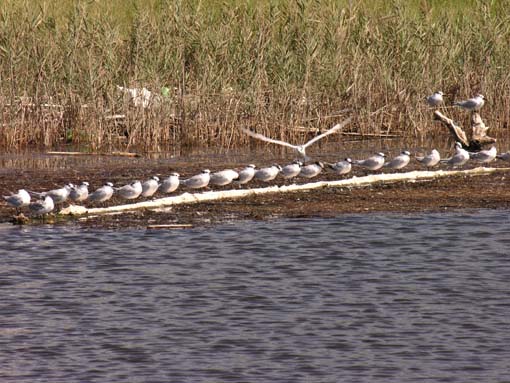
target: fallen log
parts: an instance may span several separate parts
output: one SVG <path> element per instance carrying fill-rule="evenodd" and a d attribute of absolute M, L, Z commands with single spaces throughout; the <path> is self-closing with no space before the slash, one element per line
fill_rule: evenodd
<path fill-rule="evenodd" d="M 333 181 L 322 181 L 297 185 L 272 186 L 263 188 L 230 190 L 220 191 L 213 191 L 198 193 L 190 193 L 186 192 L 180 195 L 162 198 L 149 201 L 107 207 L 105 208 L 88 208 L 83 206 L 73 205 L 63 209 L 58 213 L 62 215 L 74 215 L 78 216 L 87 214 L 94 215 L 118 213 L 142 209 L 158 209 L 174 205 L 198 203 L 217 200 L 243 198 L 256 195 L 272 193 L 281 193 L 305 191 L 316 189 L 332 187 L 332 188 L 355 187 L 360 187 L 379 183 L 406 182 L 412 182 L 420 180 L 428 180 L 445 177 L 459 175 L 478 175 L 489 174 L 498 171 L 510 171 L 510 168 L 491 168 L 479 167 L 474 169 L 462 170 L 414 171 L 405 173 L 395 173 L 377 174 Z"/>
<path fill-rule="evenodd" d="M 83 152 L 61 151 L 50 151 L 45 154 L 52 155 L 77 156 L 111 156 L 134 157 L 140 157 L 140 154 L 129 152 L 117 152 L 103 153 L 87 152 Z"/>

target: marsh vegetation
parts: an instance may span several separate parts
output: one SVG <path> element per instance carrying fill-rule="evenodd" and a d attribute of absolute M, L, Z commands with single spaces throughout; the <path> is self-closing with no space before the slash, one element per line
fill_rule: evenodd
<path fill-rule="evenodd" d="M 448 132 L 432 121 L 432 113 L 423 101 L 424 96 L 438 89 L 444 90 L 448 106 L 455 100 L 481 92 L 489 99 L 482 113 L 497 138 L 505 135 L 510 115 L 510 75 L 508 69 L 508 42 L 510 38 L 510 3 L 482 1 L 291 1 L 159 1 L 63 2 L 4 0 L 0 13 L 0 145 L 10 151 L 34 145 L 54 148 L 68 142 L 85 150 L 140 148 L 149 151 L 162 151 L 177 147 L 218 146 L 230 148 L 257 144 L 236 129 L 240 126 L 254 129 L 266 135 L 290 141 L 303 141 L 309 129 L 327 129 L 351 113 L 355 120 L 346 128 L 347 132 L 361 137 L 395 135 L 421 140 L 448 136 Z M 118 89 L 117 85 L 135 88 L 145 87 L 157 96 L 148 108 L 134 107 Z M 451 115 L 462 123 L 469 118 L 460 111 L 450 111 Z"/>

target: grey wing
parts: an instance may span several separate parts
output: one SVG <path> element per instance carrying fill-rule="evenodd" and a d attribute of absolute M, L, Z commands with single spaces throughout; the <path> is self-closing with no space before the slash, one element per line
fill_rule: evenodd
<path fill-rule="evenodd" d="M 329 135 L 341 129 L 347 125 L 352 119 L 352 117 L 349 117 L 341 123 L 337 124 L 327 131 L 315 137 L 303 145 L 304 149 L 305 148 L 309 146 L 328 135 Z"/>
<path fill-rule="evenodd" d="M 240 128 L 240 130 L 254 138 L 264 141 L 280 145 L 289 147 L 295 149 L 297 149 L 297 145 L 293 145 L 284 141 L 269 138 L 261 134 L 253 132 L 245 128 Z"/>
<path fill-rule="evenodd" d="M 21 196 L 17 195 L 12 195 L 10 196 L 3 196 L 4 200 L 13 205 L 18 205 L 22 204 L 22 200 Z"/>

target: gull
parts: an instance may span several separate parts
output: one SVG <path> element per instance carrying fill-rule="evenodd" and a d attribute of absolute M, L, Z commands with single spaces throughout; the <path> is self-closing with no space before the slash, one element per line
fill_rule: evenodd
<path fill-rule="evenodd" d="M 353 161 L 353 164 L 358 165 L 367 169 L 373 171 L 377 170 L 383 167 L 385 160 L 385 154 L 380 152 L 375 155 L 364 160 L 359 160 Z"/>
<path fill-rule="evenodd" d="M 165 179 L 164 179 L 160 186 L 160 191 L 163 193 L 170 193 L 176 190 L 179 186 L 180 181 L 179 178 L 180 177 L 179 173 L 173 172 Z"/>
<path fill-rule="evenodd" d="M 326 165 L 331 169 L 338 175 L 342 175 L 346 174 L 350 172 L 352 168 L 352 162 L 353 162 L 351 158 L 345 158 L 344 160 L 331 164 L 327 163 Z"/>
<path fill-rule="evenodd" d="M 255 179 L 265 182 L 268 182 L 274 180 L 278 174 L 282 169 L 280 165 L 276 164 L 272 165 L 272 166 L 256 170 L 255 175 L 254 174 Z"/>
<path fill-rule="evenodd" d="M 281 175 L 286 179 L 294 178 L 294 177 L 298 176 L 300 172 L 303 165 L 302 161 L 296 160 L 289 164 L 283 167 L 281 171 Z"/>
<path fill-rule="evenodd" d="M 351 121 L 351 118 L 347 118 L 346 120 L 339 124 L 337 124 L 325 132 L 313 138 L 304 144 L 302 145 L 294 145 L 287 142 L 266 137 L 261 134 L 253 132 L 245 128 L 241 128 L 241 130 L 252 137 L 268 142 L 280 145 L 289 147 L 293 149 L 306 160 L 307 159 L 306 152 L 306 148 L 316 142 L 328 135 L 329 135 L 341 129 Z"/>
<path fill-rule="evenodd" d="M 462 148 L 462 144 L 460 142 L 456 142 L 455 147 L 455 153 L 452 157 L 447 159 L 441 160 L 441 162 L 446 163 L 454 167 L 458 167 L 463 165 L 468 161 L 470 157 L 468 152 Z"/>
<path fill-rule="evenodd" d="M 88 200 L 92 202 L 100 202 L 98 203 L 104 202 L 110 199 L 112 196 L 114 192 L 113 185 L 111 182 L 106 182 L 104 185 L 88 195 Z"/>
<path fill-rule="evenodd" d="M 482 150 L 478 152 L 470 152 L 469 154 L 471 159 L 481 163 L 488 163 L 492 161 L 496 158 L 497 152 L 496 146 L 492 146 L 489 150 Z"/>
<path fill-rule="evenodd" d="M 88 189 L 89 183 L 85 181 L 86 182 L 82 182 L 79 186 L 73 186 L 71 189 L 69 193 L 69 197 L 72 201 L 76 202 L 80 202 L 86 200 L 89 194 Z"/>
<path fill-rule="evenodd" d="M 510 151 L 508 152 L 506 152 L 496 156 L 498 157 L 496 158 L 506 161 L 510 161 Z"/>
<path fill-rule="evenodd" d="M 241 184 L 245 184 L 251 181 L 253 178 L 255 174 L 255 170 L 256 166 L 253 164 L 249 164 L 243 169 L 238 172 L 238 177 L 235 181 L 236 183 Z"/>
<path fill-rule="evenodd" d="M 52 203 L 56 204 L 65 202 L 68 199 L 70 192 L 74 186 L 73 184 L 67 184 L 63 187 L 58 189 L 54 189 L 46 192 L 38 193 L 33 193 L 41 197 L 50 196 L 52 199 Z"/>
<path fill-rule="evenodd" d="M 426 101 L 430 107 L 436 107 L 443 103 L 443 97 L 444 93 L 441 91 L 436 91 L 431 95 L 427 97 L 426 96 Z"/>
<path fill-rule="evenodd" d="M 142 185 L 140 181 L 136 180 L 131 183 L 115 189 L 117 193 L 121 197 L 125 199 L 135 199 L 139 197 L 141 195 L 142 191 Z"/>
<path fill-rule="evenodd" d="M 323 163 L 319 161 L 316 162 L 302 167 L 299 176 L 307 178 L 312 178 L 316 176 L 321 172 L 324 167 Z"/>
<path fill-rule="evenodd" d="M 160 185 L 159 181 L 159 177 L 155 176 L 153 176 L 149 179 L 142 183 L 142 189 L 141 196 L 144 197 L 150 197 L 154 195 L 154 194 L 158 189 Z"/>
<path fill-rule="evenodd" d="M 463 101 L 455 102 L 454 105 L 470 111 L 476 111 L 482 108 L 485 102 L 485 98 L 482 94 L 477 94 L 476 96 L 467 100 Z"/>
<path fill-rule="evenodd" d="M 411 153 L 408 150 L 401 152 L 401 154 L 394 158 L 390 161 L 385 163 L 384 166 L 396 170 L 401 169 L 408 165 L 410 161 L 410 157 Z"/>
<path fill-rule="evenodd" d="M 427 167 L 432 167 L 436 166 L 439 162 L 441 158 L 439 152 L 435 149 L 433 149 L 428 155 L 422 156 L 418 156 L 417 155 L 416 160 Z"/>
<path fill-rule="evenodd" d="M 42 215 L 44 215 L 50 212 L 54 209 L 54 202 L 50 195 L 46 195 L 43 200 L 39 200 L 31 203 L 29 204 L 29 208 L 32 213 L 37 216 Z"/>
<path fill-rule="evenodd" d="M 31 198 L 28 192 L 24 189 L 19 189 L 17 193 L 16 194 L 12 194 L 8 196 L 3 196 L 3 199 L 10 205 L 16 209 L 17 213 L 21 208 L 29 205 Z"/>
<path fill-rule="evenodd" d="M 199 188 L 203 188 L 208 186 L 210 179 L 210 170 L 208 169 L 204 169 L 201 173 L 191 177 L 191 178 L 181 181 L 181 184 L 187 187 L 195 189 Z"/>
<path fill-rule="evenodd" d="M 209 183 L 213 185 L 219 186 L 223 186 L 232 183 L 233 180 L 238 178 L 239 176 L 238 172 L 234 170 L 230 169 L 226 169 L 226 170 L 219 171 L 211 174 Z"/>

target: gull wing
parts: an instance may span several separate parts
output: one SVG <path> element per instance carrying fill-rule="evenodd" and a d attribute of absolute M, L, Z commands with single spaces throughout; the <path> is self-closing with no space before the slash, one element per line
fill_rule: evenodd
<path fill-rule="evenodd" d="M 297 145 L 293 145 L 284 141 L 268 138 L 261 134 L 253 132 L 248 129 L 244 128 L 241 127 L 240 130 L 252 137 L 264 141 L 280 145 L 289 147 L 295 149 L 296 151 L 298 147 Z"/>
<path fill-rule="evenodd" d="M 337 124 L 327 131 L 315 137 L 303 145 L 304 149 L 305 148 L 309 146 L 328 135 L 329 135 L 341 129 L 346 125 L 352 120 L 352 117 L 349 117 L 341 123 Z"/>

